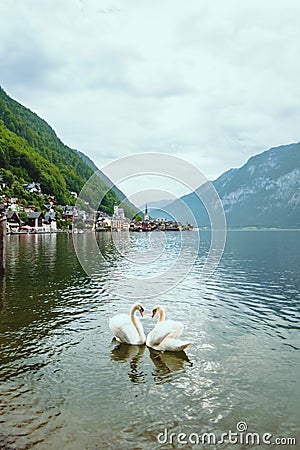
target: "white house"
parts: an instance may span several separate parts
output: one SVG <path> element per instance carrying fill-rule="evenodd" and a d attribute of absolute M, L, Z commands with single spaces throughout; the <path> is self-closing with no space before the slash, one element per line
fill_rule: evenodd
<path fill-rule="evenodd" d="M 121 231 L 121 230 L 125 231 L 129 231 L 130 225 L 130 221 L 129 219 L 125 217 L 124 209 L 119 207 L 115 201 L 114 206 L 114 213 L 111 220 L 111 227 L 113 231 Z"/>
<path fill-rule="evenodd" d="M 23 186 L 26 191 L 30 193 L 36 193 L 40 194 L 42 193 L 41 189 L 40 184 L 33 182 L 23 185 Z"/>
<path fill-rule="evenodd" d="M 57 229 L 56 217 L 56 213 L 54 211 L 50 211 L 45 213 L 44 222 L 44 228 L 46 232 L 56 231 Z"/>

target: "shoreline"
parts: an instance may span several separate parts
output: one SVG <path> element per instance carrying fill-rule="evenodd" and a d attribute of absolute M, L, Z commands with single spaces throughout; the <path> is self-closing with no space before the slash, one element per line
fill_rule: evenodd
<path fill-rule="evenodd" d="M 91 233 L 93 232 L 97 234 L 118 233 L 123 233 L 127 231 L 123 230 L 118 230 L 98 231 L 90 229 L 88 230 L 84 230 L 76 231 L 68 230 L 46 231 L 29 231 L 11 232 L 7 232 L 5 236 L 24 235 L 38 235 L 67 234 L 80 234 Z M 268 227 L 260 228 L 251 228 L 247 227 L 243 228 L 235 228 L 231 227 L 226 229 L 227 232 L 263 232 L 296 231 L 300 231 L 300 228 L 277 228 L 273 227 L 267 228 Z M 204 232 L 211 232 L 209 228 L 199 229 L 196 228 L 191 230 L 156 230 L 144 232 L 129 231 L 129 233 L 138 234 L 146 234 L 159 231 L 166 232 L 177 232 L 175 233 L 184 232 L 197 232 L 195 231 Z M 223 231 L 219 229 L 215 231 Z"/>

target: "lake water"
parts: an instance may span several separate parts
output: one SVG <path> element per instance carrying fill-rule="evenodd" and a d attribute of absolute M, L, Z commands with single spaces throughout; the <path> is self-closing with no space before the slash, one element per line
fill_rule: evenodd
<path fill-rule="evenodd" d="M 64 234 L 8 236 L 7 241 L 7 270 L 0 289 L 1 382 L 0 448 L 22 450 L 27 448 L 56 450 L 109 449 L 218 448 L 241 449 L 271 447 L 265 444 L 246 445 L 243 441 L 243 427 L 260 435 L 270 432 L 272 443 L 277 437 L 296 438 L 299 446 L 299 366 L 300 231 L 233 231 L 228 233 L 224 255 L 216 271 L 205 284 L 199 278 L 208 237 L 204 232 L 201 238 L 204 246 L 190 272 L 174 289 L 155 298 L 145 297 L 142 302 L 145 308 L 144 330 L 150 331 L 154 324 L 150 316 L 152 307 L 158 303 L 165 305 L 167 317 L 182 321 L 185 325 L 183 336 L 193 342 L 186 352 L 158 354 L 144 347 L 117 345 L 112 339 L 108 324 L 109 317 L 120 312 L 127 312 L 134 300 L 113 294 L 109 286 L 124 264 L 124 259 L 115 250 L 110 234 L 99 235 L 99 244 L 109 263 L 100 268 L 97 279 L 90 279 L 83 271 L 74 252 L 72 236 Z M 239 442 L 193 445 L 197 436 L 210 431 L 220 441 L 222 433 L 236 432 L 239 421 Z M 146 245 L 149 234 L 130 234 L 131 244 L 137 249 Z M 175 248 L 178 239 L 185 239 L 191 247 L 196 235 L 188 233 L 170 233 Z M 185 433 L 189 441 L 188 445 L 178 444 L 178 433 Z M 83 242 L 91 237 L 87 234 L 77 235 Z M 298 446 L 280 444 L 275 448 L 294 448 Z M 165 259 L 164 264 L 173 259 L 171 250 Z"/>

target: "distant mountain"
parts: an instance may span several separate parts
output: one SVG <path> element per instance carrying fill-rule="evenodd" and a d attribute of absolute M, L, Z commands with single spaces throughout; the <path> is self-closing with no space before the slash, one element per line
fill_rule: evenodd
<path fill-rule="evenodd" d="M 168 206 L 165 207 L 157 208 L 148 207 L 149 214 L 151 219 L 160 218 L 164 218 L 169 221 L 173 221 L 176 220 L 174 215 L 173 215 L 169 212 L 168 211 Z"/>
<path fill-rule="evenodd" d="M 148 207 L 151 208 L 155 208 L 162 209 L 166 206 L 172 202 L 172 199 L 161 199 L 163 200 L 152 201 L 148 202 Z M 145 204 L 141 205 L 140 204 L 140 209 L 144 209 L 145 208 Z"/>
<path fill-rule="evenodd" d="M 6 184 L 6 193 L 22 199 L 24 203 L 38 201 L 38 197 L 30 196 L 23 189 L 23 183 L 36 182 L 40 184 L 43 194 L 54 195 L 59 203 L 66 204 L 74 202 L 74 198 L 71 194 L 72 191 L 79 193 L 86 182 L 94 172 L 93 164 L 90 159 L 63 144 L 54 131 L 46 122 L 33 112 L 8 96 L 0 86 L 0 176 Z M 88 201 L 91 207 L 96 208 L 98 198 L 111 187 L 101 178 L 90 188 Z M 103 199 L 102 209 L 107 212 L 112 212 L 115 200 L 119 203 L 119 199 L 114 191 L 109 191 Z M 131 208 L 127 208 L 131 212 Z"/>
<path fill-rule="evenodd" d="M 245 165 L 237 169 L 231 169 L 220 176 L 213 184 L 223 204 L 228 226 L 237 227 L 255 226 L 260 227 L 300 227 L 300 143 L 273 148 L 250 158 Z M 193 220 L 192 214 L 182 213 L 182 201 L 193 214 L 199 226 L 209 226 L 208 216 L 196 193 L 192 193 L 172 203 L 166 207 L 167 211 L 175 215 L 177 219 L 183 222 L 187 220 Z M 206 188 L 205 184 L 195 191 L 200 195 Z"/>
<path fill-rule="evenodd" d="M 173 201 L 170 199 L 163 199 L 161 200 L 147 201 L 148 211 L 150 215 L 150 218 L 154 219 L 157 218 L 165 218 L 166 220 L 173 221 L 174 217 L 171 215 L 167 213 L 167 209 L 165 208 Z M 145 203 L 141 205 L 139 205 L 140 215 L 143 217 L 145 210 L 146 203 L 145 205 Z"/>
<path fill-rule="evenodd" d="M 215 181 L 214 185 L 222 200 L 227 219 L 229 225 L 238 226 L 254 225 L 259 226 L 300 226 L 300 143 L 297 143 L 270 149 L 249 159 L 245 165 L 239 169 L 228 171 Z"/>

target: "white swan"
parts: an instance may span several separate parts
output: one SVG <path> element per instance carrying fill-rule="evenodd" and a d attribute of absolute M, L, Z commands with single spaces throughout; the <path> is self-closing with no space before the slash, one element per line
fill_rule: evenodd
<path fill-rule="evenodd" d="M 141 316 L 143 316 L 144 309 L 141 304 L 137 303 L 138 304 L 133 305 L 130 311 L 130 315 L 123 314 L 119 314 L 112 317 L 109 321 L 109 325 L 112 332 L 115 337 L 119 342 L 124 343 L 135 345 L 141 345 L 145 344 L 146 340 L 142 324 L 135 314 L 136 310 L 140 312 Z"/>
<path fill-rule="evenodd" d="M 152 319 L 159 312 L 159 317 L 157 323 L 153 329 L 147 337 L 146 344 L 149 347 L 155 350 L 162 351 L 181 351 L 185 349 L 191 343 L 177 338 L 181 335 L 181 334 L 184 327 L 182 323 L 177 321 L 169 320 L 165 320 L 165 313 L 163 307 L 158 305 L 152 310 Z"/>

